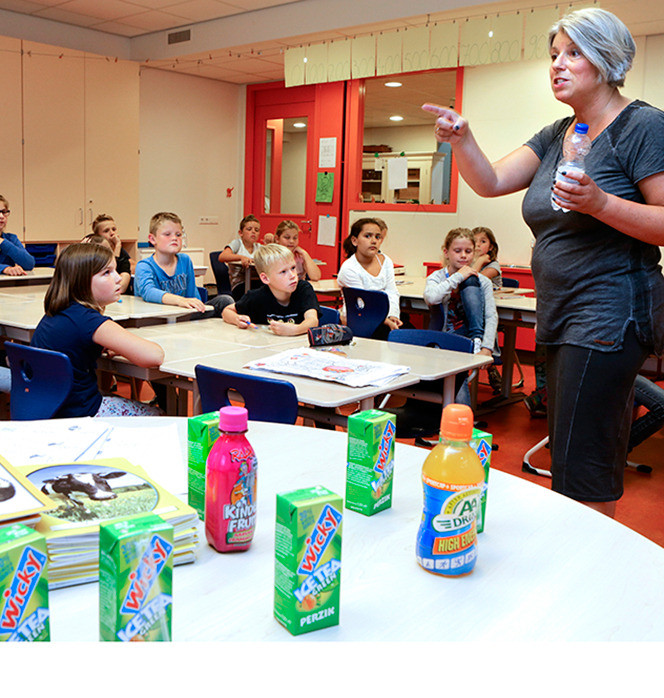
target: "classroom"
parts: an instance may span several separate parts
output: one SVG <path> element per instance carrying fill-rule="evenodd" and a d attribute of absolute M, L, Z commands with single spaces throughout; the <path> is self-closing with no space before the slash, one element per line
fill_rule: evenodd
<path fill-rule="evenodd" d="M 614 621 L 620 630 L 599 622 L 603 604 L 613 605 L 630 584 L 627 574 L 580 558 L 612 539 L 630 564 L 652 559 L 652 569 L 642 572 L 644 589 L 656 594 L 656 569 L 664 569 L 664 534 L 661 429 L 633 452 L 652 472 L 625 471 L 625 492 L 611 520 L 564 497 L 551 501 L 551 478 L 521 470 L 525 451 L 540 443 L 532 460 L 547 463 L 547 419 L 533 419 L 522 399 L 536 389 L 534 280 L 530 269 L 534 238 L 522 214 L 523 190 L 497 197 L 478 195 L 460 175 L 448 145 L 435 142 L 434 115 L 419 109 L 427 101 L 460 111 L 490 162 L 520 147 L 546 125 L 570 115 L 570 106 L 554 98 L 548 76 L 551 56 L 543 38 L 564 9 L 544 0 L 491 3 L 383 0 L 379 3 L 344 0 L 238 0 L 234 2 L 79 0 L 17 2 L 0 0 L 0 89 L 3 95 L 3 175 L 0 192 L 12 205 L 7 230 L 45 254 L 55 256 L 87 235 L 97 214 L 109 214 L 117 224 L 123 248 L 135 262 L 152 254 L 151 218 L 158 211 L 175 211 L 182 222 L 183 243 L 197 271 L 196 284 L 214 296 L 219 287 L 209 259 L 237 239 L 238 223 L 251 213 L 260 220 L 261 238 L 286 217 L 297 222 L 301 244 L 318 265 L 323 279 L 313 284 L 323 305 L 341 305 L 336 277 L 344 260 L 342 244 L 357 220 L 380 218 L 389 231 L 379 250 L 394 262 L 402 313 L 418 328 L 427 327 L 425 276 L 440 268 L 441 246 L 448 230 L 486 226 L 496 234 L 503 277 L 519 284 L 496 298 L 503 382 L 492 394 L 481 358 L 454 365 L 432 362 L 422 347 L 377 349 L 378 341 L 357 338 L 349 357 L 411 365 L 392 385 L 401 394 L 420 398 L 423 381 L 438 381 L 438 401 L 451 402 L 456 392 L 455 375 L 469 370 L 480 374 L 473 401 L 484 429 L 494 435 L 497 491 L 506 497 L 496 508 L 497 534 L 510 536 L 509 509 L 526 517 L 538 506 L 545 514 L 532 527 L 547 545 L 574 548 L 574 526 L 589 528 L 585 548 L 569 556 L 572 569 L 559 580 L 563 590 L 585 578 L 569 618 L 591 605 L 590 617 L 563 629 L 555 602 L 543 604 L 536 617 L 551 640 L 664 639 L 664 629 L 636 601 Z M 173 454 L 186 447 L 186 419 L 199 404 L 196 363 L 235 371 L 279 348 L 305 347 L 304 341 L 280 344 L 260 334 L 227 326 L 220 338 L 218 317 L 189 322 L 174 322 L 184 309 L 164 305 L 157 325 L 139 297 L 124 297 L 108 315 L 131 329 L 140 342 L 160 345 L 167 356 L 163 364 L 122 366 L 103 356 L 97 366 L 117 376 L 123 386 L 168 384 L 168 418 L 178 438 L 154 427 L 170 491 L 186 491 Z M 280 376 L 295 384 L 304 422 L 317 428 L 286 427 L 299 454 L 274 456 L 281 470 L 316 479 L 316 470 L 303 462 L 320 454 L 345 459 L 347 405 L 371 408 L 378 393 L 330 383 L 323 392 L 308 379 Z M 659 67 L 664 55 L 664 5 L 650 0 L 601 2 L 601 8 L 620 16 L 634 37 L 637 53 L 620 93 L 664 110 L 664 90 Z M 435 616 L 408 603 L 402 614 L 415 613 L 422 632 L 394 633 L 387 621 L 368 632 L 359 615 L 322 640 L 428 640 L 436 637 Z M 16 300 L 16 309 L 1 338 L 26 343 L 33 335 L 45 286 L 0 288 Z M 216 639 L 216 622 L 245 640 L 284 639 L 283 629 L 248 608 L 246 617 L 263 635 L 251 634 L 228 609 L 216 612 L 199 628 L 203 639 Z M 427 52 L 425 70 L 412 68 L 413 37 L 445 36 L 456 53 L 448 62 Z M 520 623 L 506 631 L 514 603 L 488 629 L 484 639 L 532 640 L 538 637 Z M 405 470 L 417 476 L 427 451 L 411 437 L 399 442 Z M 482 37 L 500 19 L 519 48 L 502 53 Z M 255 427 L 257 459 L 270 458 L 268 445 L 278 425 Z M 81 619 L 62 631 L 62 639 L 90 638 L 91 624 Z M 125 439 L 124 452 L 144 453 L 129 430 L 116 425 L 115 444 Z M 616 571 L 616 589 L 594 602 L 593 587 Z M 331 64 L 335 55 L 342 78 L 319 77 L 311 67 Z M 500 602 L 498 593 L 488 594 L 472 613 L 480 618 Z M 247 568 L 253 576 L 272 575 L 270 555 Z M 408 125 L 380 125 L 397 103 Z M 348 539 L 361 546 L 370 526 L 348 526 Z M 646 363 L 651 379 L 662 381 L 661 360 L 651 354 Z M 86 584 L 80 596 L 85 607 L 94 604 L 95 584 Z M 382 83 L 401 79 L 409 104 Z M 60 611 L 73 612 L 79 597 L 61 595 Z M 561 539 L 550 533 L 561 516 L 571 523 Z M 276 492 L 291 484 L 274 473 L 265 478 Z M 409 576 L 395 572 L 395 594 L 412 584 Z M 410 502 L 422 501 L 420 480 L 406 492 Z M 263 530 L 253 545 L 267 549 L 273 530 Z M 402 512 L 388 525 L 395 535 L 409 518 Z M 398 163 L 404 167 L 400 186 L 387 187 Z M 196 578 L 186 567 L 184 586 L 195 596 Z M 424 574 L 415 593 L 434 594 L 427 578 Z M 495 543 L 494 556 L 514 555 L 503 543 Z M 463 612 L 449 616 L 462 637 Z M 522 591 L 528 603 L 538 604 L 535 589 Z M 365 552 L 382 565 L 381 546 Z M 185 603 L 188 614 L 200 609 L 192 598 Z M 267 593 L 258 585 L 250 587 L 259 599 Z M 236 582 L 231 591 L 239 599 L 243 584 Z M 182 632 L 181 638 L 196 640 L 195 631 Z M 532 565 L 548 565 L 543 552 Z M 571 11 L 592 4 L 569 3 Z M 378 611 L 379 597 L 365 611 Z M 206 565 L 215 554 L 205 549 Z"/>

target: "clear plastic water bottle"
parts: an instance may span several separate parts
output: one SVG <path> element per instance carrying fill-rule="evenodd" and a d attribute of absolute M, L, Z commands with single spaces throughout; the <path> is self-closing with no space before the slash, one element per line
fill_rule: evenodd
<path fill-rule="evenodd" d="M 556 173 L 555 181 L 573 182 L 577 181 L 565 176 L 563 172 L 567 173 L 572 172 L 581 173 L 585 173 L 585 157 L 591 149 L 591 141 L 588 135 L 588 125 L 583 123 L 577 123 L 572 134 L 566 137 L 563 143 L 563 156 L 558 166 Z M 566 213 L 569 210 L 557 204 L 552 194 L 551 199 L 551 203 L 554 210 L 561 210 Z M 562 198 L 558 197 L 559 201 L 566 201 Z"/>

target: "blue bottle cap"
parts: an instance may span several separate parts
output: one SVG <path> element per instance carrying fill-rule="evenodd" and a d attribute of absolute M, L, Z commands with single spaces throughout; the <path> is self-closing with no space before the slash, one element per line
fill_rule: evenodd
<path fill-rule="evenodd" d="M 583 123 L 577 123 L 575 126 L 575 132 L 581 134 L 587 134 L 589 128 L 587 124 Z"/>

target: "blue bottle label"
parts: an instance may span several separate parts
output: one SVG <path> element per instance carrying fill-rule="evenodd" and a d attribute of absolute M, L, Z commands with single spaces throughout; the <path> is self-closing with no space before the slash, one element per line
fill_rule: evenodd
<path fill-rule="evenodd" d="M 424 496 L 424 507 L 417 539 L 417 561 L 425 569 L 431 572 L 447 576 L 456 576 L 469 573 L 474 568 L 477 556 L 477 537 L 476 520 L 479 507 L 482 483 L 459 485 L 449 485 L 424 476 L 423 480 Z"/>

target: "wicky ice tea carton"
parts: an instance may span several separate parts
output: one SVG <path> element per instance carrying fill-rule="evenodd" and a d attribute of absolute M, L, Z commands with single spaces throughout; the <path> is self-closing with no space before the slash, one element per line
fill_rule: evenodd
<path fill-rule="evenodd" d="M 339 624 L 342 523 L 343 499 L 326 488 L 318 486 L 284 493 L 277 495 L 275 546 L 275 585 L 274 616 L 293 636 Z"/>
<path fill-rule="evenodd" d="M 205 507 L 206 463 L 210 450 L 219 436 L 219 412 L 215 411 L 192 417 L 188 419 L 188 504 L 196 510 L 201 521 L 204 520 Z"/>
<path fill-rule="evenodd" d="M 100 524 L 100 542 L 99 577 L 100 639 L 106 641 L 171 641 L 172 605 L 173 527 L 153 513 Z"/>
<path fill-rule="evenodd" d="M 489 473 L 491 464 L 492 442 L 492 435 L 478 429 L 474 428 L 471 440 L 469 441 L 469 445 L 474 449 L 477 454 L 484 469 L 485 476 L 480 498 L 480 505 L 477 517 L 477 532 L 480 533 L 484 530 L 486 515 L 486 509 Z"/>
<path fill-rule="evenodd" d="M 394 465 L 395 419 L 391 413 L 371 409 L 348 416 L 348 439 L 346 485 L 346 508 L 369 516 L 391 507 L 392 488 Z"/>
<path fill-rule="evenodd" d="M 50 634 L 46 543 L 43 535 L 22 524 L 14 524 L 0 529 L 0 641 L 16 641 L 29 642 L 50 640 Z"/>

